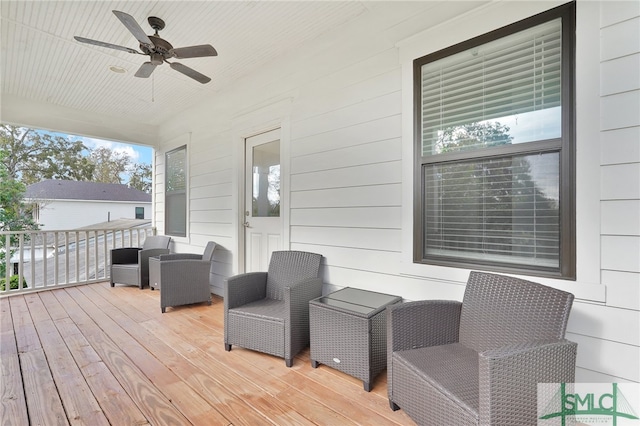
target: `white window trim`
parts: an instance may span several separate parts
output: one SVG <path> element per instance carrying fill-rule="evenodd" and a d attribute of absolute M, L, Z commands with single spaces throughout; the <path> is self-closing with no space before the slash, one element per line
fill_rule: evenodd
<path fill-rule="evenodd" d="M 599 303 L 606 302 L 606 286 L 601 284 L 600 251 L 600 187 L 599 174 L 593 172 L 599 169 L 599 96 L 590 88 L 599 86 L 599 56 L 592 53 L 593 45 L 599 45 L 599 5 L 585 1 L 577 3 L 576 48 L 576 144 L 576 281 L 519 275 L 512 275 L 571 292 L 579 299 Z M 537 14 L 568 2 L 565 1 L 541 2 L 519 2 L 505 1 L 493 3 L 418 34 L 397 43 L 402 71 L 402 180 L 403 184 L 402 243 L 400 274 L 421 279 L 443 282 L 466 283 L 470 269 L 413 263 L 413 212 L 414 198 L 413 79 L 413 60 Z M 443 31 L 444 27 L 455 27 L 456 31 Z M 590 149 L 579 149 L 586 144 Z"/>

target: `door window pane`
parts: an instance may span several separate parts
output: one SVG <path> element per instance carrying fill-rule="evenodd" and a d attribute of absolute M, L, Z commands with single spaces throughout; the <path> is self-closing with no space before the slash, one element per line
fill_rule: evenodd
<path fill-rule="evenodd" d="M 253 217 L 280 217 L 280 141 L 274 141 L 265 144 L 259 145 L 253 148 L 253 160 L 252 213 Z"/>

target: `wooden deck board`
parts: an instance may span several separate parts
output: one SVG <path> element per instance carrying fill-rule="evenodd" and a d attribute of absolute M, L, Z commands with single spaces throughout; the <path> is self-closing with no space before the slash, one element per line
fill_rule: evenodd
<path fill-rule="evenodd" d="M 384 372 L 374 383 L 373 392 L 364 392 L 361 381 L 325 366 L 311 369 L 308 349 L 297 356 L 292 367 L 287 369 L 282 359 L 236 347 L 230 352 L 223 351 L 223 301 L 213 296 L 212 305 L 199 304 L 169 309 L 162 315 L 159 305 L 159 292 L 124 286 L 110 287 L 107 282 L 0 299 L 1 319 L 2 410 L 0 418 L 2 424 L 89 424 L 146 425 L 174 424 L 187 425 L 410 425 L 414 424 L 402 411 L 392 412 L 388 406 Z"/>

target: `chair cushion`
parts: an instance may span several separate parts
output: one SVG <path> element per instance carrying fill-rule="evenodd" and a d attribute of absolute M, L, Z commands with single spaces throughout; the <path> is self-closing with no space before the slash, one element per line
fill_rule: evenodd
<path fill-rule="evenodd" d="M 245 316 L 271 320 L 273 321 L 284 322 L 284 318 L 286 314 L 285 302 L 282 300 L 275 300 L 266 298 L 235 308 L 229 309 L 229 314 L 245 315 Z"/>
<path fill-rule="evenodd" d="M 477 352 L 459 343 L 393 352 L 393 363 L 400 362 L 429 384 L 431 388 L 445 396 L 457 406 L 468 412 L 470 416 L 477 417 L 479 410 L 479 356 Z"/>

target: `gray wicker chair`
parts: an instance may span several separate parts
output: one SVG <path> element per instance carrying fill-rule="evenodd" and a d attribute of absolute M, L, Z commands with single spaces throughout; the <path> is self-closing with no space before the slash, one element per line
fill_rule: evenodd
<path fill-rule="evenodd" d="M 573 300 L 572 294 L 520 279 L 485 273 L 471 272 L 462 303 L 455 301 L 419 301 L 393 305 L 387 308 L 388 396 L 392 410 L 402 408 L 418 425 L 537 425 L 537 383 L 573 383 L 575 379 L 575 367 L 577 344 L 563 339 Z"/>
<path fill-rule="evenodd" d="M 181 253 L 165 254 L 149 258 L 149 283 L 152 290 L 160 288 L 160 298 L 161 312 L 165 313 L 166 307 L 171 307 L 204 302 L 211 304 L 211 290 L 210 285 L 211 269 L 216 243 L 209 241 L 202 255 L 191 253 Z"/>
<path fill-rule="evenodd" d="M 167 236 L 148 236 L 144 241 L 142 248 L 134 247 L 117 248 L 111 250 L 110 283 L 112 288 L 117 283 L 139 286 L 141 290 L 149 283 L 148 258 L 154 256 L 169 253 L 169 246 L 171 238 Z"/>
<path fill-rule="evenodd" d="M 268 272 L 257 272 L 238 275 L 230 278 L 225 282 L 224 297 L 224 338 L 225 350 L 230 351 L 233 345 L 285 358 L 286 367 L 292 367 L 293 357 L 309 344 L 309 301 L 322 295 L 322 281 L 319 277 L 319 269 L 322 255 L 298 251 L 277 251 L 272 253 Z"/>

